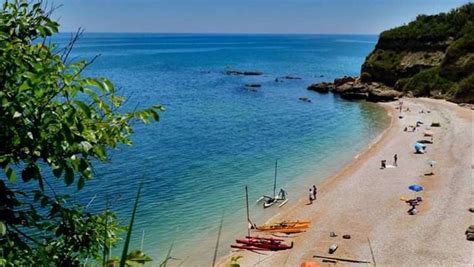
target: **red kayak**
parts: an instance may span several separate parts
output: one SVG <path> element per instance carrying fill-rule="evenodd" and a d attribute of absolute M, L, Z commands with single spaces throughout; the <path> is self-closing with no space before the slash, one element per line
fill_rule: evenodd
<path fill-rule="evenodd" d="M 240 244 L 245 244 L 243 245 L 255 247 L 268 249 L 272 251 L 282 250 L 291 249 L 293 246 L 293 241 L 290 246 L 289 246 L 278 241 L 258 240 L 252 239 L 237 239 L 236 242 Z"/>
<path fill-rule="evenodd" d="M 251 236 L 247 236 L 244 238 L 250 239 L 261 240 L 276 241 L 280 241 L 280 242 L 284 241 L 284 239 L 274 238 L 257 237 Z"/>

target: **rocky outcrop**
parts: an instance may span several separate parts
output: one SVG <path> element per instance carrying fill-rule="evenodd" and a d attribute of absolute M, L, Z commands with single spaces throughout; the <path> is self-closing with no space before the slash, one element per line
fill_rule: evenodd
<path fill-rule="evenodd" d="M 385 102 L 392 101 L 399 98 L 402 94 L 401 92 L 392 89 L 372 88 L 371 88 L 368 93 L 367 97 L 367 101 L 376 102 Z"/>
<path fill-rule="evenodd" d="M 334 81 L 334 86 L 337 87 L 346 83 L 351 82 L 355 82 L 356 78 L 349 76 L 345 76 L 341 78 L 336 78 Z"/>
<path fill-rule="evenodd" d="M 306 88 L 309 90 L 314 91 L 321 93 L 327 93 L 334 88 L 334 87 L 333 83 L 329 83 L 323 82 L 321 83 L 316 83 L 312 84 Z"/>
<path fill-rule="evenodd" d="M 378 82 L 388 86 L 392 86 L 398 91 L 418 97 L 444 98 L 457 103 L 474 103 L 474 3 L 468 3 L 447 13 L 442 13 L 434 15 L 418 15 L 415 20 L 405 25 L 382 32 L 374 49 L 367 57 L 361 68 L 361 80 L 366 83 Z M 371 97 L 377 98 L 383 94 L 377 91 Z M 384 94 L 394 95 L 394 92 L 384 92 Z"/>
<path fill-rule="evenodd" d="M 321 93 L 326 93 L 330 91 L 335 94 L 340 95 L 340 97 L 349 100 L 365 100 L 369 101 L 376 102 L 392 101 L 399 98 L 402 94 L 402 93 L 384 85 L 377 83 L 367 83 L 363 82 L 357 77 L 351 77 L 345 76 L 345 77 L 336 79 L 333 83 L 323 82 L 310 85 L 307 89 Z"/>

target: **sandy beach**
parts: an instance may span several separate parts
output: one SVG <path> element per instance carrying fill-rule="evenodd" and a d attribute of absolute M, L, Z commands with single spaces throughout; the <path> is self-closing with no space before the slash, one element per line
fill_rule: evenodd
<path fill-rule="evenodd" d="M 473 214 L 467 210 L 473 206 L 473 149 L 474 111 L 440 100 L 418 98 L 420 99 L 403 99 L 403 118 L 399 118 L 398 102 L 380 104 L 386 108 L 392 119 L 390 127 L 368 148 L 337 174 L 324 180 L 318 187 L 317 200 L 310 206 L 306 198 L 280 209 L 278 214 L 270 221 L 277 221 L 285 219 L 308 219 L 312 221 L 312 226 L 308 231 L 286 239 L 295 243 L 293 249 L 279 252 L 264 252 L 264 255 L 246 251 L 234 251 L 220 261 L 224 267 L 231 256 L 242 255 L 241 266 L 299 266 L 304 261 L 314 261 L 323 266 L 331 266 L 335 265 L 312 256 L 334 257 L 371 262 L 367 265 L 420 265 L 470 266 L 474 264 L 474 242 L 466 240 L 464 233 L 469 225 L 474 224 Z M 415 194 L 407 188 L 414 183 L 423 186 L 424 190 L 415 195 L 424 198 L 417 208 L 418 214 L 410 216 L 407 212 L 410 206 L 399 198 L 413 198 Z M 426 154 L 415 154 L 414 145 L 418 140 L 431 139 L 423 136 L 428 127 L 434 134 L 433 144 L 427 144 Z M 398 154 L 398 166 L 381 169 L 381 160 L 386 160 L 388 165 L 393 165 L 393 157 Z M 417 121 L 422 121 L 423 125 L 413 132 L 403 130 L 410 125 L 415 125 Z M 332 244 L 337 244 L 338 248 L 334 254 L 328 254 L 328 247 Z M 427 175 L 430 171 L 429 160 L 437 161 L 433 169 L 435 175 Z M 442 127 L 429 127 L 432 122 L 439 122 Z M 338 262 L 338 264 L 365 265 L 353 263 Z M 351 239 L 342 239 L 344 234 L 349 234 Z M 333 231 L 338 237 L 329 237 Z"/>

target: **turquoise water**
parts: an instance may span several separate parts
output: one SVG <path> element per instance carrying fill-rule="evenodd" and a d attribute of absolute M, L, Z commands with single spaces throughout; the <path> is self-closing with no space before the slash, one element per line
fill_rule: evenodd
<path fill-rule="evenodd" d="M 109 77 L 129 100 L 126 108 L 144 107 L 154 104 L 162 104 L 167 108 L 160 123 L 145 126 L 137 123 L 133 137 L 134 145 L 112 151 L 109 164 L 97 165 L 95 178 L 75 197 L 85 203 L 97 195 L 91 207 L 98 210 L 103 208 L 105 197 L 112 199 L 113 207 L 126 224 L 139 181 L 143 179 L 144 187 L 134 231 L 134 247 L 139 247 L 142 230 L 145 234 L 144 251 L 160 262 L 174 240 L 173 257 L 209 267 L 213 252 L 208 248 L 214 244 L 221 214 L 225 212 L 224 233 L 218 255 L 228 253 L 231 239 L 246 232 L 244 197 L 244 186 L 249 185 L 252 218 L 260 224 L 278 212 L 278 206 L 264 210 L 253 201 L 263 194 L 272 194 L 274 161 L 279 160 L 278 186 L 289 190 L 290 204 L 306 194 L 306 188 L 333 173 L 347 163 L 387 126 L 386 112 L 372 103 L 345 101 L 331 94 L 323 95 L 305 90 L 310 83 L 330 80 L 342 75 L 357 75 L 364 58 L 374 47 L 377 36 L 329 35 L 218 35 L 86 34 L 78 43 L 72 57 L 85 58 L 101 55 L 88 71 L 88 75 Z M 263 71 L 263 76 L 228 76 L 223 73 L 227 69 Z M 263 86 L 256 92 L 246 90 L 243 85 L 247 83 L 258 83 Z M 287 75 L 299 76 L 302 80 L 286 80 L 275 82 L 275 78 Z M 69 35 L 60 35 L 57 40 L 63 45 L 68 39 Z M 312 104 L 297 100 L 301 96 L 312 98 Z"/>

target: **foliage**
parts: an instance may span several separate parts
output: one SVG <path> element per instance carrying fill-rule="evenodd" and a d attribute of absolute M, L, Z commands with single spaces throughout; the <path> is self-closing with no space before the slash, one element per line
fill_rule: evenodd
<path fill-rule="evenodd" d="M 142 187 L 143 183 L 141 182 L 138 189 L 131 217 L 126 237 L 120 262 L 120 267 L 125 267 L 126 262 L 128 257 L 128 252 L 130 240 L 131 236 L 137 208 L 140 197 Z"/>
<path fill-rule="evenodd" d="M 416 39 L 424 42 L 431 41 L 445 41 L 449 39 L 449 37 L 456 37 L 463 29 L 468 22 L 474 21 L 474 3 L 469 3 L 459 8 L 454 9 L 447 13 L 442 13 L 435 15 L 420 15 L 413 21 L 403 26 L 397 27 L 387 31 L 384 31 L 380 36 L 381 39 L 400 39 L 409 40 Z"/>
<path fill-rule="evenodd" d="M 449 100 L 451 100 L 455 102 L 461 102 L 474 103 L 474 74 L 471 74 L 471 75 L 460 81 L 459 83 L 453 91 L 454 91 L 452 98 Z"/>
<path fill-rule="evenodd" d="M 244 257 L 240 255 L 237 256 L 235 256 L 231 257 L 231 261 L 230 262 L 229 267 L 240 267 L 240 265 L 238 261 L 242 258 Z"/>
<path fill-rule="evenodd" d="M 398 67 L 402 59 L 404 54 L 390 50 L 377 49 L 367 57 L 366 62 L 374 67 L 384 69 L 394 69 Z"/>
<path fill-rule="evenodd" d="M 440 94 L 444 94 L 448 92 L 452 85 L 452 82 L 440 76 L 439 75 L 439 68 L 432 68 L 427 70 L 422 71 L 410 78 L 406 80 L 403 85 L 403 90 L 412 92 L 414 96 L 435 96 L 435 91 L 438 95 Z"/>
<path fill-rule="evenodd" d="M 133 251 L 129 253 L 126 257 L 126 261 L 125 262 L 126 266 L 137 267 L 141 266 L 148 262 L 152 261 L 152 260 L 149 256 L 145 255 L 142 251 L 138 250 L 133 250 Z M 117 257 L 111 257 L 103 266 L 112 267 L 116 266 L 120 263 L 120 259 Z"/>
<path fill-rule="evenodd" d="M 116 148 L 120 144 L 131 144 L 130 136 L 133 132 L 131 124 L 136 118 L 146 123 L 159 120 L 158 112 L 164 110 L 161 106 L 130 112 L 120 112 L 125 99 L 116 94 L 113 84 L 105 78 L 82 77 L 82 71 L 95 60 L 69 62 L 68 57 L 78 36 L 74 37 L 68 46 L 61 49 L 50 43 L 50 36 L 58 32 L 59 24 L 50 18 L 51 11 L 46 12 L 40 3 L 29 3 L 25 0 L 17 0 L 4 3 L 0 16 L 0 141 L 0 166 L 6 175 L 0 178 L 0 217 L 6 233 L 0 237 L 0 245 L 6 265 L 64 265 L 73 266 L 85 263 L 89 259 L 101 259 L 101 248 L 113 245 L 117 239 L 116 233 L 119 228 L 114 215 L 109 211 L 93 215 L 78 203 L 74 203 L 66 196 L 57 195 L 47 179 L 62 179 L 66 186 L 75 185 L 79 191 L 93 176 L 93 160 L 107 161 L 107 149 Z M 15 184 L 18 175 L 27 186 Z M 33 190 L 22 189 L 37 187 Z"/>
<path fill-rule="evenodd" d="M 416 96 L 442 96 L 457 102 L 474 102 L 474 97 L 471 97 L 465 83 L 460 87 L 460 81 L 465 81 L 474 71 L 474 3 L 469 3 L 461 7 L 448 12 L 429 16 L 421 15 L 408 24 L 381 33 L 376 49 L 368 56 L 362 67 L 363 80 L 385 83 L 390 86 L 395 85 L 396 90 L 411 91 Z M 408 57 L 408 55 L 425 54 L 425 58 Z M 437 55 L 435 61 L 430 61 L 429 55 Z M 404 64 L 408 59 L 411 64 Z M 458 94 L 457 90 L 462 90 Z"/>

